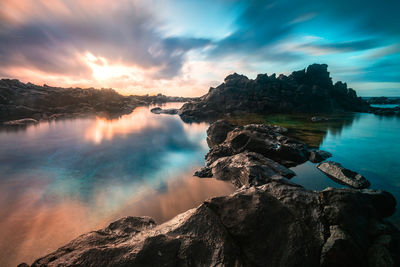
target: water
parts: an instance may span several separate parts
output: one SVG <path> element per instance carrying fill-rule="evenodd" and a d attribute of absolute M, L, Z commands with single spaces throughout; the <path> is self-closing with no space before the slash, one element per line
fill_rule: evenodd
<path fill-rule="evenodd" d="M 371 104 L 372 107 L 381 108 L 394 108 L 400 105 L 398 104 Z"/>
<path fill-rule="evenodd" d="M 156 115 L 149 112 L 150 107 L 140 107 L 130 114 L 115 120 L 108 120 L 97 118 L 83 118 L 42 123 L 22 129 L 0 129 L 0 266 L 14 266 L 23 261 L 30 263 L 38 257 L 50 252 L 83 233 L 103 227 L 112 221 L 124 216 L 150 216 L 161 222 L 168 220 L 177 214 L 197 206 L 208 197 L 228 194 L 234 190 L 230 184 L 212 179 L 201 179 L 192 177 L 193 171 L 204 164 L 204 156 L 208 150 L 205 140 L 208 124 L 184 124 L 177 115 Z M 328 121 L 313 123 L 308 116 L 292 115 L 255 116 L 251 118 L 238 118 L 236 122 L 266 122 L 291 128 L 290 134 L 297 136 L 312 146 L 319 146 L 333 154 L 332 160 L 340 162 L 346 167 L 359 172 L 371 181 L 371 187 L 390 191 L 400 201 L 400 165 L 399 154 L 400 118 L 357 113 L 351 114 L 330 115 Z M 308 162 L 292 169 L 298 174 L 292 180 L 308 188 L 318 190 L 331 186 L 344 187 L 331 180 L 318 170 L 313 163 Z M 392 219 L 397 225 L 400 220 L 398 212 Z M 168 104 L 167 108 L 178 107 L 182 104 Z"/>
<path fill-rule="evenodd" d="M 197 206 L 211 196 L 225 195 L 233 192 L 233 187 L 230 183 L 192 177 L 193 171 L 204 164 L 204 156 L 208 149 L 205 141 L 207 124 L 184 124 L 178 116 L 156 115 L 149 112 L 149 107 L 139 107 L 132 113 L 119 119 L 110 121 L 98 118 L 76 119 L 42 123 L 20 130 L 0 130 L 0 266 L 14 266 L 24 261 L 30 264 L 36 258 L 52 251 L 81 234 L 106 226 L 111 222 L 123 216 L 151 216 L 158 222 L 163 222 L 186 210 Z M 172 107 L 182 104 L 168 104 Z"/>

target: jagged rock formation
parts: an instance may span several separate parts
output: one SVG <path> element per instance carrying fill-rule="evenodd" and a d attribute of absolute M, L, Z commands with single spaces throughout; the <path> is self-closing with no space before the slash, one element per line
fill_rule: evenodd
<path fill-rule="evenodd" d="M 193 98 L 188 99 L 180 97 L 168 97 L 160 94 L 155 96 L 124 96 L 111 89 L 99 89 L 90 88 L 86 89 L 76 88 L 67 88 L 51 87 L 46 85 L 42 86 L 38 86 L 31 83 L 23 83 L 17 80 L 3 79 L 0 82 L 0 122 L 25 119 L 26 120 L 8 124 L 11 125 L 20 125 L 24 122 L 31 123 L 32 119 L 36 121 L 95 114 L 107 117 L 115 117 L 132 112 L 132 110 L 138 106 L 145 105 L 155 102 L 164 102 L 193 100 Z"/>
<path fill-rule="evenodd" d="M 275 74 L 269 76 L 266 74 L 259 74 L 255 80 L 248 79 L 245 75 L 234 74 L 227 76 L 224 83 L 215 88 L 210 88 L 209 92 L 198 100 L 187 103 L 180 109 L 181 118 L 186 121 L 213 120 L 230 114 L 241 113 L 292 113 L 296 112 L 309 113 L 328 113 L 338 111 L 356 111 L 365 112 L 369 110 L 369 105 L 363 100 L 357 96 L 356 92 L 352 89 L 347 87 L 346 83 L 338 82 L 333 84 L 328 72 L 326 64 L 315 64 L 308 66 L 306 70 L 294 71 L 290 76 L 280 75 L 277 78 Z"/>
<path fill-rule="evenodd" d="M 82 235 L 54 252 L 35 261 L 31 266 L 273 266 L 393 266 L 399 263 L 399 231 L 383 219 L 394 212 L 395 202 L 393 196 L 386 192 L 369 190 L 334 189 L 330 188 L 320 192 L 309 191 L 284 179 L 274 179 L 262 186 L 243 189 L 229 196 L 213 198 L 196 208 L 179 215 L 165 223 L 158 225 L 149 217 L 126 217 L 111 224 L 107 228 Z"/>

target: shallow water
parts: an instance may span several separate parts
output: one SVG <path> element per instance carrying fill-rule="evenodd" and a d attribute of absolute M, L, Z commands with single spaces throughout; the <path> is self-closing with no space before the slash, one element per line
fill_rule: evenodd
<path fill-rule="evenodd" d="M 205 141 L 207 124 L 184 124 L 178 116 L 156 115 L 149 112 L 149 107 L 140 107 L 130 114 L 111 121 L 98 118 L 77 119 L 46 122 L 20 130 L 0 130 L 0 266 L 13 266 L 24 261 L 30 263 L 36 258 L 52 251 L 79 235 L 91 230 L 98 229 L 123 216 L 151 216 L 158 222 L 163 222 L 186 210 L 197 206 L 209 197 L 228 194 L 233 191 L 233 186 L 229 183 L 208 179 L 199 179 L 192 176 L 193 171 L 204 164 L 204 156 L 208 149 Z M 182 104 L 169 104 L 171 108 Z"/>
<path fill-rule="evenodd" d="M 394 108 L 400 105 L 398 104 L 371 104 L 372 107 L 383 108 Z"/>
<path fill-rule="evenodd" d="M 204 164 L 204 156 L 208 150 L 205 140 L 208 124 L 184 124 L 177 115 L 156 115 L 149 112 L 150 107 L 140 107 L 130 114 L 114 120 L 95 118 L 83 118 L 42 123 L 22 129 L 0 129 L 0 266 L 13 266 L 23 261 L 30 263 L 36 258 L 54 250 L 82 233 L 100 228 L 123 216 L 151 216 L 161 223 L 179 213 L 199 205 L 208 197 L 228 194 L 234 190 L 230 184 L 212 179 L 201 179 L 192 177 L 193 171 Z M 359 172 L 371 181 L 372 187 L 390 191 L 400 200 L 400 167 L 399 153 L 400 117 L 383 117 L 372 114 L 355 114 L 331 115 L 328 121 L 313 123 L 310 118 L 298 115 L 253 116 L 250 122 L 267 122 L 291 128 L 290 133 L 298 136 L 310 145 L 319 146 L 333 154 L 332 160 L 340 162 L 346 167 Z M 309 162 L 293 168 L 298 175 L 291 180 L 308 188 L 318 190 L 331 186 L 341 187 L 315 168 L 315 164 Z M 400 220 L 398 212 L 392 220 L 398 224 Z M 237 122 L 249 122 L 249 118 L 239 118 Z M 182 104 L 170 103 L 167 107 L 178 107 Z"/>

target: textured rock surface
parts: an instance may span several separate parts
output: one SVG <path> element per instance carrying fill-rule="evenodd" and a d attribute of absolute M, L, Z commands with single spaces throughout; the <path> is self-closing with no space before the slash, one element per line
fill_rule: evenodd
<path fill-rule="evenodd" d="M 326 113 L 338 111 L 368 111 L 370 107 L 365 101 L 358 97 L 353 89 L 347 87 L 346 83 L 338 82 L 333 84 L 328 72 L 326 64 L 313 64 L 302 70 L 293 72 L 290 76 L 281 75 L 277 78 L 275 74 L 269 76 L 266 74 L 259 74 L 255 80 L 248 79 L 246 76 L 240 75 L 235 73 L 226 77 L 224 83 L 215 88 L 210 88 L 209 92 L 196 101 L 184 104 L 180 111 L 181 118 L 186 121 L 214 120 L 228 114 L 243 113 L 283 113 L 287 112 L 292 113 L 298 112 L 311 113 Z"/>
<path fill-rule="evenodd" d="M 159 114 L 169 114 L 171 115 L 178 114 L 178 110 L 176 109 L 163 109 L 159 107 L 155 107 L 157 108 L 152 108 L 151 111 L 152 113 Z"/>
<path fill-rule="evenodd" d="M 370 187 L 370 182 L 364 177 L 362 175 L 350 170 L 345 168 L 340 164 L 336 162 L 331 161 L 327 161 L 317 165 L 317 168 L 323 172 L 329 177 L 334 180 L 338 181 L 341 183 L 357 189 L 361 189 Z"/>
<path fill-rule="evenodd" d="M 56 251 L 34 262 L 32 266 L 367 266 L 378 262 L 398 264 L 399 248 L 398 230 L 382 218 L 388 216 L 395 210 L 395 200 L 389 193 L 380 191 L 345 189 L 327 189 L 321 192 L 309 191 L 284 179 L 274 179 L 262 186 L 243 189 L 229 196 L 214 198 L 196 208 L 179 215 L 164 224 L 156 225 L 151 218 L 126 217 L 113 223 L 107 228 L 82 235 Z"/>
<path fill-rule="evenodd" d="M 290 178 L 296 175 L 294 172 L 284 166 L 257 153 L 251 152 L 244 152 L 226 157 L 220 158 L 212 163 L 210 167 L 213 177 L 219 180 L 227 180 L 232 182 L 235 186 L 239 188 L 243 186 L 256 186 L 264 184 L 271 179 L 283 177 Z"/>
<path fill-rule="evenodd" d="M 255 152 L 286 166 L 294 166 L 308 160 L 309 154 L 309 150 L 305 144 L 295 139 L 282 135 L 287 130 L 281 127 L 264 125 L 265 124 L 250 124 L 248 125 L 235 127 L 232 131 L 228 132 L 225 139 L 222 143 L 214 144 L 206 156 L 206 162 L 208 166 L 220 157 L 231 156 L 243 152 Z M 215 139 L 212 135 L 215 131 L 208 131 L 208 139 Z M 214 124 L 211 124 L 210 128 L 212 128 Z"/>

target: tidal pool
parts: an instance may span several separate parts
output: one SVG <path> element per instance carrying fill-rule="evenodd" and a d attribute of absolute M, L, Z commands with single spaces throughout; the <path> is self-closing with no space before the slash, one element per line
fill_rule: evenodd
<path fill-rule="evenodd" d="M 208 149 L 205 141 L 208 124 L 184 124 L 178 116 L 152 114 L 149 107 L 139 107 L 130 114 L 114 120 L 98 118 L 74 119 L 45 122 L 22 129 L 1 129 L 0 134 L 0 266 L 14 266 L 22 262 L 32 263 L 34 259 L 52 251 L 81 234 L 106 226 L 111 222 L 123 216 L 151 216 L 158 222 L 163 222 L 182 212 L 199 205 L 209 197 L 230 194 L 234 189 L 230 183 L 192 177 L 193 172 L 204 164 L 204 156 Z M 183 104 L 170 103 L 167 107 L 178 107 Z"/>
<path fill-rule="evenodd" d="M 13 266 L 22 262 L 30 263 L 36 258 L 52 251 L 81 234 L 106 226 L 111 222 L 123 216 L 151 216 L 158 222 L 163 222 L 186 210 L 196 207 L 209 197 L 228 194 L 234 191 L 232 184 L 212 179 L 200 179 L 192 176 L 193 171 L 204 164 L 204 156 L 208 150 L 205 140 L 208 123 L 184 124 L 177 115 L 155 115 L 150 112 L 151 107 L 139 107 L 130 114 L 114 120 L 98 118 L 82 118 L 45 122 L 22 129 L 0 128 L 0 266 Z M 236 123 L 265 122 L 291 128 L 290 133 L 311 145 L 329 151 L 333 154 L 332 160 L 338 161 L 346 167 L 361 173 L 372 182 L 371 188 L 384 189 L 394 194 L 400 200 L 400 144 L 398 140 L 400 133 L 400 117 L 383 117 L 372 114 L 336 114 L 322 123 L 312 123 L 309 117 L 301 115 L 280 115 L 256 116 L 234 119 Z M 331 186 L 341 187 L 315 168 L 315 164 L 309 162 L 293 168 L 298 175 L 291 180 L 308 188 L 318 190 Z M 179 107 L 182 103 L 169 103 L 166 108 Z M 399 226 L 399 212 L 391 219 Z"/>

